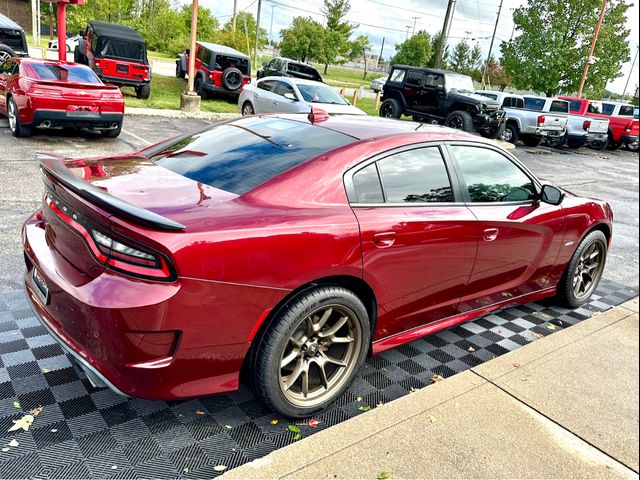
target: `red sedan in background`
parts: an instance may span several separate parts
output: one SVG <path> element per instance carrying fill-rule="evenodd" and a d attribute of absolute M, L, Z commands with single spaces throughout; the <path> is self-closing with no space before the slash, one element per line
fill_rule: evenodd
<path fill-rule="evenodd" d="M 258 394 L 275 409 L 290 417 L 304 417 L 324 408 L 345 390 L 370 349 L 373 354 L 504 307 L 555 295 L 572 308 L 587 302 L 601 278 L 612 233 L 612 211 L 606 202 L 578 197 L 542 182 L 504 150 L 480 138 L 446 128 L 371 117 L 328 117 L 316 111 L 310 115 L 253 116 L 221 123 L 126 156 L 81 160 L 49 156 L 40 157 L 46 193 L 41 208 L 24 225 L 23 238 L 26 264 L 25 287 L 35 311 L 47 329 L 78 360 L 93 381 L 127 395 L 155 399 L 173 399 L 237 390 L 242 365 L 252 374 Z"/>
<path fill-rule="evenodd" d="M 54 128 L 58 127 L 73 128 L 86 128 L 100 131 L 105 137 L 114 138 L 120 134 L 124 116 L 124 97 L 117 87 L 103 84 L 89 67 L 64 62 L 21 58 L 11 58 L 0 65 L 0 114 L 8 117 L 11 133 L 17 137 L 31 136 L 33 128 Z"/>

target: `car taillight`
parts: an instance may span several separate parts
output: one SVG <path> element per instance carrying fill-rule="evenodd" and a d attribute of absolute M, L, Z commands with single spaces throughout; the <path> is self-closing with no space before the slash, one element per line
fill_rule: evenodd
<path fill-rule="evenodd" d="M 625 129 L 624 128 L 625 133 L 630 133 L 632 131 L 633 123 L 634 122 L 630 122 L 626 124 Z"/>
<path fill-rule="evenodd" d="M 100 60 L 96 59 L 94 59 L 94 68 L 101 68 L 101 64 Z"/>
<path fill-rule="evenodd" d="M 587 120 L 583 122 L 583 128 L 586 132 L 587 131 L 590 129 L 591 125 L 591 121 Z"/>
<path fill-rule="evenodd" d="M 122 93 L 120 92 L 109 92 L 105 93 L 102 93 L 101 98 L 107 100 L 119 100 L 123 98 Z"/>
<path fill-rule="evenodd" d="M 539 115 L 537 119 L 538 126 L 540 126 L 544 125 L 545 119 L 545 115 Z"/>
<path fill-rule="evenodd" d="M 37 87 L 33 87 L 28 90 L 27 94 L 29 95 L 49 97 L 62 97 L 62 91 L 54 89 L 48 88 Z"/>

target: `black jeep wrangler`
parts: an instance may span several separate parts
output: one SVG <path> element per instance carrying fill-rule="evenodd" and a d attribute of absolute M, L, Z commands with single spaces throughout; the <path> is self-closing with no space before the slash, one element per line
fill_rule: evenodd
<path fill-rule="evenodd" d="M 24 30 L 16 23 L 4 15 L 0 14 L 0 64 L 12 57 L 20 56 L 24 57 L 28 56 L 28 49 Z"/>
<path fill-rule="evenodd" d="M 379 113 L 381 117 L 399 118 L 403 115 L 411 115 L 414 121 L 437 123 L 453 128 L 470 132 L 474 130 L 489 138 L 499 138 L 505 127 L 506 115 L 497 102 L 474 93 L 473 80 L 468 76 L 453 72 L 400 65 L 393 65 L 383 91 L 382 102 Z"/>
<path fill-rule="evenodd" d="M 287 58 L 279 57 L 275 57 L 268 63 L 263 63 L 262 67 L 257 72 L 257 77 L 258 79 L 269 76 L 281 76 L 292 77 L 323 82 L 323 80 L 319 72 L 312 65 L 305 63 L 292 60 Z"/>

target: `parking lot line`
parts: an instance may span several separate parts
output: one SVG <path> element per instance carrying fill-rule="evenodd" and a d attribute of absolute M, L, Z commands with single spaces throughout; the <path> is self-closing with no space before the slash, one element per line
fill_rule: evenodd
<path fill-rule="evenodd" d="M 121 132 L 126 134 L 132 137 L 146 145 L 151 145 L 152 143 L 124 129 L 123 128 Z"/>

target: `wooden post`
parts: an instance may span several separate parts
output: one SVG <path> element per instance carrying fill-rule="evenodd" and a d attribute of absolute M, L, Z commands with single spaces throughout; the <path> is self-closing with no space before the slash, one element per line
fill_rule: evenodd
<path fill-rule="evenodd" d="M 357 106 L 358 94 L 358 90 L 356 89 L 354 89 L 354 91 L 352 99 L 352 104 L 353 106 Z"/>
<path fill-rule="evenodd" d="M 346 88 L 342 87 L 339 92 L 340 95 L 344 97 L 345 95 L 345 89 Z"/>
<path fill-rule="evenodd" d="M 379 90 L 376 94 L 375 100 L 374 103 L 374 107 L 376 110 L 378 109 L 380 105 L 380 101 L 381 93 Z"/>
<path fill-rule="evenodd" d="M 192 5 L 191 31 L 188 71 L 188 84 L 187 93 L 191 95 L 198 94 L 200 92 L 194 92 L 195 72 L 196 44 L 198 13 L 198 0 L 193 0 Z"/>

